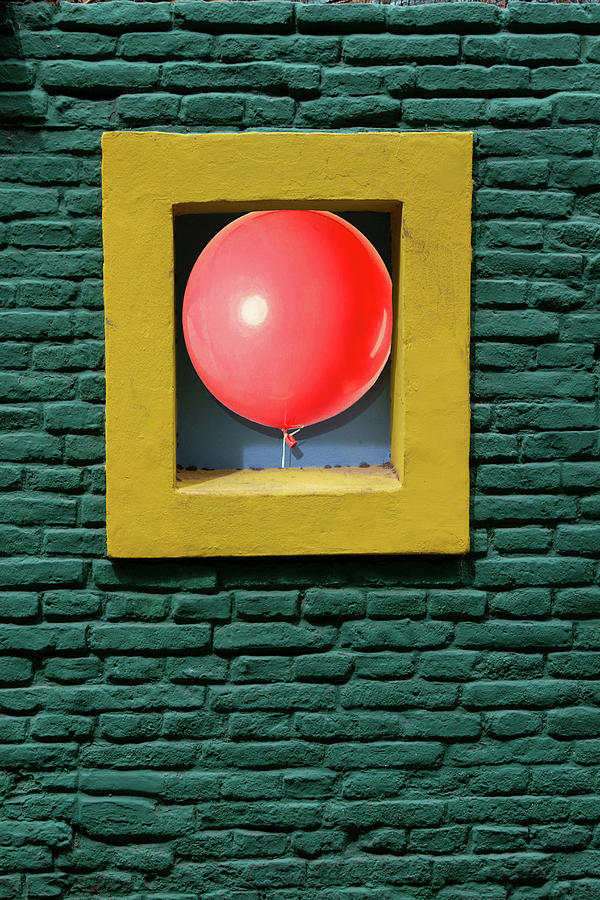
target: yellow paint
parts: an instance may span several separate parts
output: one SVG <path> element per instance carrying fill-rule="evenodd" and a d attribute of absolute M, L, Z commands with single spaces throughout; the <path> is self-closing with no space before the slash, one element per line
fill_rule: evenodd
<path fill-rule="evenodd" d="M 464 133 L 260 133 L 192 135 L 116 132 L 103 135 L 103 214 L 107 371 L 107 525 L 109 554 L 114 557 L 151 557 L 277 555 L 356 553 L 463 553 L 468 549 L 469 311 L 472 134 Z M 388 210 L 392 215 L 394 304 L 396 313 L 392 353 L 392 460 L 396 469 L 372 468 L 197 472 L 176 474 L 173 215 L 179 212 L 246 211 L 265 208 L 360 209 Z"/>

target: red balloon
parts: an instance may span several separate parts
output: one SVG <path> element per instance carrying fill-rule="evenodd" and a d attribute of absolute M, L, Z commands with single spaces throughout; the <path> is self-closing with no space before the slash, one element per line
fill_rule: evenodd
<path fill-rule="evenodd" d="M 207 244 L 193 267 L 186 287 L 183 309 L 183 327 L 186 345 L 196 372 L 215 397 L 234 412 L 259 423 L 285 430 L 308 425 L 332 417 L 352 405 L 373 385 L 386 363 L 390 350 L 392 322 L 391 278 L 378 252 L 358 230 L 338 216 L 327 212 L 279 210 L 249 213 L 228 224 Z"/>

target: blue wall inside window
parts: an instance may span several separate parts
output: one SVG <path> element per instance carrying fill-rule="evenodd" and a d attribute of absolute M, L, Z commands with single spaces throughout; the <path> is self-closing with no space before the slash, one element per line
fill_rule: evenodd
<path fill-rule="evenodd" d="M 216 400 L 195 372 L 186 350 L 182 329 L 181 312 L 186 283 L 197 257 L 212 237 L 240 213 L 180 215 L 176 217 L 174 229 L 175 253 L 177 434 L 177 464 L 184 467 L 207 468 L 256 468 L 276 467 L 281 464 L 281 432 L 255 424 L 233 413 Z M 286 447 L 286 464 L 297 467 L 380 465 L 390 460 L 390 376 L 388 363 L 377 382 L 366 395 L 352 407 L 334 418 L 305 428 L 296 436 L 300 444 L 291 451 Z M 339 214 L 361 231 L 375 246 L 390 270 L 391 264 L 390 215 L 381 212 L 359 211 Z"/>

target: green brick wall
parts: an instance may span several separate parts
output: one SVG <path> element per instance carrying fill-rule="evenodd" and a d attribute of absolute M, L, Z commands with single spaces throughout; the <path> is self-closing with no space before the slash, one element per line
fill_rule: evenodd
<path fill-rule="evenodd" d="M 600 897 L 600 589 L 600 474 L 596 385 L 600 331 L 596 284 L 600 266 L 600 5 L 447 3 L 414 7 L 265 3 L 118 2 L 5 7 L 2 28 L 0 172 L 0 545 L 0 898 L 62 897 L 81 900 L 596 900 Z M 112 563 L 104 556 L 103 344 L 100 154 L 101 131 L 129 127 L 188 131 L 254 128 L 472 129 L 476 132 L 473 310 L 472 552 L 465 558 L 373 558 Z"/>

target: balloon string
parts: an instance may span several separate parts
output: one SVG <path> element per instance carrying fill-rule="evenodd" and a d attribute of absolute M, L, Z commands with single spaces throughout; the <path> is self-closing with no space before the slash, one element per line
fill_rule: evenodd
<path fill-rule="evenodd" d="M 287 429 L 282 429 L 282 455 L 281 468 L 285 468 L 285 449 L 287 441 L 287 436 L 292 437 L 300 431 L 305 426 L 301 426 L 292 432 L 288 432 Z"/>

